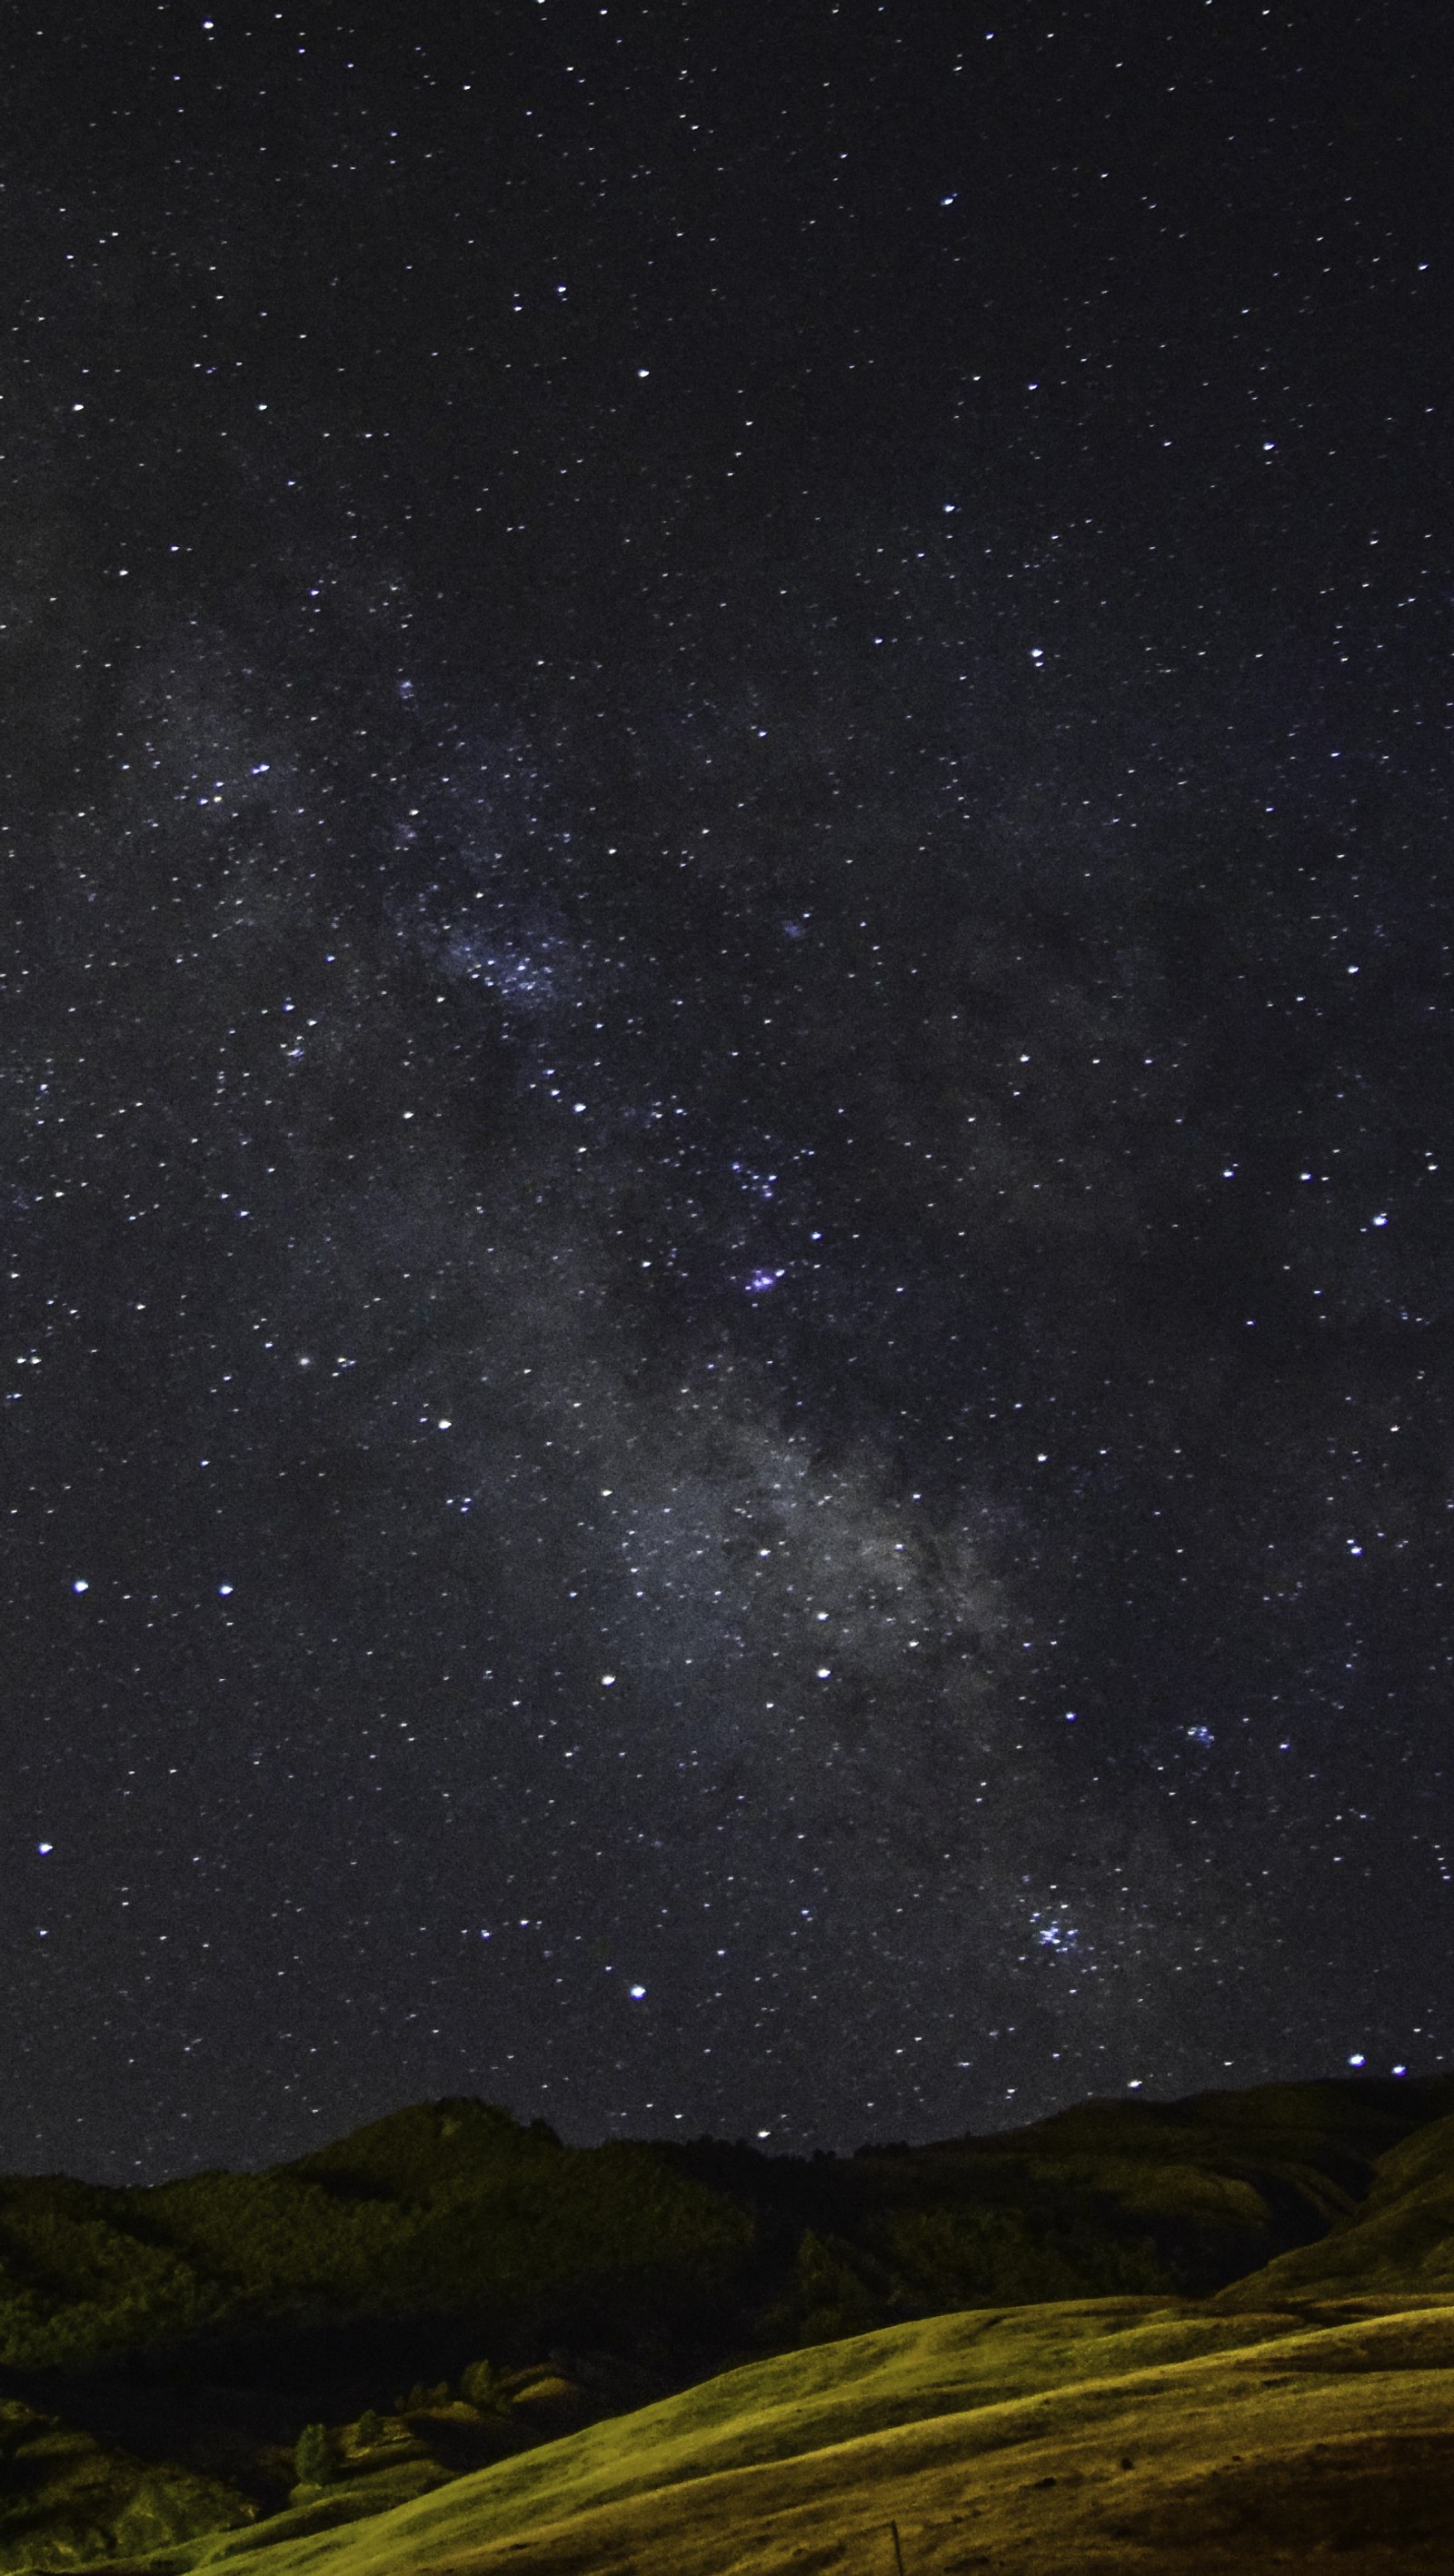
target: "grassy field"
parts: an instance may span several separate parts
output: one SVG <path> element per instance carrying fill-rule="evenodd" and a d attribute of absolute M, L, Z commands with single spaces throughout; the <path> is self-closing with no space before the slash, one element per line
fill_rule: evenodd
<path fill-rule="evenodd" d="M 237 2556 L 243 2576 L 468 2576 L 509 2569 L 517 2576 L 776 2576 L 839 2568 L 848 2576 L 953 2576 L 953 2570 L 1015 2570 L 1029 2576 L 1172 2569 L 1241 2576 L 1312 2560 L 1347 2571 L 1447 2571 L 1454 2566 L 1454 2302 L 1344 2301 L 1320 2313 L 1217 2314 L 1198 2304 L 1122 2298 L 941 2317 L 754 2364 L 633 2414 L 521 2456 L 363 2524 L 267 2546 L 265 2528 L 212 2543 L 199 2562 L 210 2570 Z"/>
<path fill-rule="evenodd" d="M 1009 2136 L 809 2160 L 767 2159 L 733 2145 L 575 2150 L 478 2103 L 417 2106 L 270 2175 L 211 2175 L 130 2194 L 56 2180 L 0 2182 L 0 2576 L 487 2576 L 785 2576 L 791 2570 L 918 2576 L 941 2570 L 1240 2576 L 1300 2563 L 1454 2576 L 1454 2079 L 1279 2086 L 1164 2105 L 1093 2102 Z"/>

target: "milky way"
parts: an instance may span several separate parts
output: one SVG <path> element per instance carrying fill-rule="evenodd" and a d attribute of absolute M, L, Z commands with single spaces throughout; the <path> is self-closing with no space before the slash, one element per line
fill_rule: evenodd
<path fill-rule="evenodd" d="M 1447 554 L 1429 516 L 1436 375 L 1418 188 L 1396 222 L 1370 163 L 1250 218 L 1263 168 L 1215 139 L 1262 83 L 1293 135 L 1295 21 L 1213 59 L 1191 8 L 1164 35 L 1215 88 L 1196 145 L 1248 219 L 1216 233 L 1177 128 L 1144 125 L 1099 37 L 1053 11 L 1037 39 L 926 21 L 917 39 L 797 28 L 754 87 L 707 9 L 674 33 L 553 5 L 477 61 L 455 27 L 307 29 L 287 56 L 270 17 L 33 41 L 26 287 L 13 360 L 4 1076 L 10 1609 L 6 1711 L 7 2165 L 121 2176 L 275 2157 L 422 2094 L 481 2092 L 570 2135 L 746 2133 L 798 2148 L 1005 2125 L 1084 2095 L 1437 2062 L 1447 2044 L 1448 1354 Z M 135 118 L 62 173 L 63 100 L 110 77 Z M 758 148 L 769 105 L 792 144 L 768 176 Z M 1024 184 L 1024 239 L 1011 251 L 998 194 Z"/>

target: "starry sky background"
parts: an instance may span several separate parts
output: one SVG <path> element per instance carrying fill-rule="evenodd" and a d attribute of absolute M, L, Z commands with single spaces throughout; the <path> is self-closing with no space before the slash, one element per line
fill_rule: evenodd
<path fill-rule="evenodd" d="M 1449 1795 L 1451 1416 L 1449 196 L 1432 10 L 1168 0 L 1157 9 L 822 0 L 526 0 L 406 9 L 37 3 L 4 36 L 3 707 L 4 1675 L 0 1761 L 0 2168 L 125 2180 L 279 2158 L 420 2096 L 480 2092 L 568 2136 L 743 2134 L 794 2149 L 1007 2126 L 1082 2097 L 1448 2062 L 1454 1854 Z"/>

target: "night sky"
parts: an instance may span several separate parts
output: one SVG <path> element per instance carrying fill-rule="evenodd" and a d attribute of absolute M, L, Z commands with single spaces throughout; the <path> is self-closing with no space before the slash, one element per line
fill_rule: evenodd
<path fill-rule="evenodd" d="M 476 2092 L 575 2140 L 711 2132 L 796 2150 L 1010 2126 L 1081 2098 L 1446 2064 L 1454 2052 L 1450 1626 L 1454 1457 L 1449 116 L 1429 8 L 1168 0 L 1153 8 L 892 0 L 514 0 L 407 8 L 38 0 L 4 34 L 0 900 L 5 1602 L 0 1751 L 0 2168 L 129 2180 L 285 2157 L 419 2097 Z"/>

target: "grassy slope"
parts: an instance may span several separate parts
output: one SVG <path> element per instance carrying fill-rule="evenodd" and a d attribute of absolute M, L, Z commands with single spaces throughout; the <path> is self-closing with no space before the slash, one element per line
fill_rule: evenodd
<path fill-rule="evenodd" d="M 761 2576 L 836 2566 L 893 2573 L 890 2519 L 898 2524 L 907 2576 L 1010 2564 L 1032 2576 L 1165 2567 L 1242 2575 L 1335 2544 L 1342 2570 L 1446 2571 L 1454 2558 L 1454 2304 L 1311 2325 L 1291 2315 L 1215 2316 L 1188 2304 L 1125 2299 L 940 2318 L 757 2364 L 474 2477 L 365 2525 L 261 2551 L 257 2576 L 480 2576 L 506 2566 L 524 2576 L 609 2576 L 651 2566 L 682 2576 Z"/>
<path fill-rule="evenodd" d="M 0 2569 L 151 2561 L 157 2576 L 240 2556 L 239 2575 L 337 2576 L 433 2568 L 624 2569 L 638 2558 L 680 2571 L 883 2564 L 890 2516 L 904 2526 L 907 2569 L 982 2565 L 1154 2567 L 1168 2534 L 1210 2571 L 1236 2518 L 1265 2535 L 1298 2497 L 1305 2539 L 1333 2504 L 1347 2526 L 1427 2512 L 1454 2536 L 1444 2336 L 1454 2328 L 1454 2083 L 1283 2086 L 1168 2105 L 1090 2104 L 1016 2135 L 802 2164 L 725 2147 L 572 2151 L 477 2104 L 418 2106 L 275 2175 L 202 2177 L 151 2193 L 101 2194 L 67 2182 L 0 2185 L 0 2307 L 32 2356 L 106 2352 L 112 2375 L 12 2372 L 0 2456 Z M 443 2359 L 462 2292 L 465 2338 L 510 2307 L 542 2326 L 576 2313 L 613 2322 L 625 2349 L 677 2318 L 698 2334 L 696 2373 L 754 2347 L 778 2353 L 382 2512 L 388 2482 L 359 2477 L 279 2519 L 295 2422 L 325 2412 L 313 2365 L 387 2367 L 396 2323 Z M 203 2389 L 217 2425 L 190 2422 L 212 2336 L 270 2316 L 253 2390 Z M 113 2366 L 155 2348 L 158 2332 L 187 2375 Z M 1398 2556 L 1366 2564 L 1423 2567 L 1417 2531 L 1402 2529 Z M 479 2422 L 455 2469 L 493 2455 Z M 639 2402 L 605 2383 L 594 2412 Z M 1174 2292 L 1222 2283 L 1246 2274 L 1200 2305 Z"/>
<path fill-rule="evenodd" d="M 1381 2159 L 1367 2200 L 1322 2241 L 1290 2251 L 1246 2279 L 1224 2290 L 1215 2304 L 1230 2310 L 1285 2299 L 1308 2300 L 1356 2293 L 1446 2295 L 1454 2301 L 1454 2116 L 1415 2132 Z"/>
<path fill-rule="evenodd" d="M 1443 2118 L 1384 2148 L 1367 2197 L 1319 2243 L 1290 2252 L 1208 2302 L 1114 2298 L 940 2317 L 762 2361 L 470 2479 L 354 2530 L 260 2552 L 268 2576 L 431 2576 L 611 2576 L 658 2565 L 678 2576 L 776 2576 L 836 2567 L 895 2575 L 893 2525 L 908 2576 L 1011 2567 L 1031 2576 L 1132 2576 L 1135 2570 L 1242 2576 L 1330 2553 L 1347 2576 L 1446 2576 L 1454 2557 L 1454 2120 Z M 1327 2162 L 1327 2105 L 1287 2093 L 1279 2162 L 1289 2167 L 1300 2130 L 1312 2164 Z M 1221 2119 L 1253 2119 L 1265 2154 L 1268 2104 L 1218 2105 Z M 1071 2120 L 1096 2130 L 1096 2107 Z"/>

